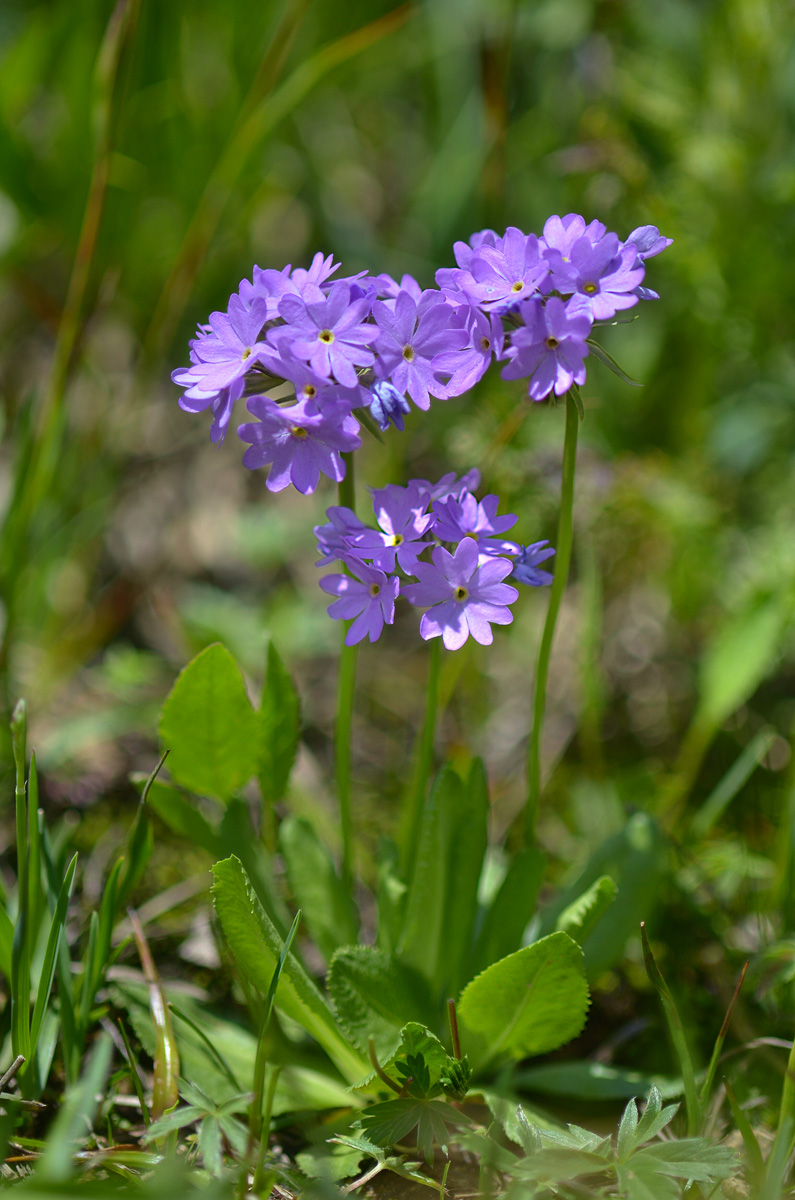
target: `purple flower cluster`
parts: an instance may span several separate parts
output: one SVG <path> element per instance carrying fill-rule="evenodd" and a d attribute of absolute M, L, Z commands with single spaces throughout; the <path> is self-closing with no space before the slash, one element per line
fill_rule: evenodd
<path fill-rule="evenodd" d="M 498 497 L 491 494 L 479 502 L 471 492 L 479 483 L 479 472 L 473 471 L 460 478 L 448 474 L 435 485 L 423 480 L 411 480 L 407 486 L 390 485 L 372 492 L 376 528 L 366 526 L 348 507 L 336 506 L 327 509 L 328 524 L 315 527 L 321 567 L 339 559 L 346 571 L 322 577 L 320 587 L 335 598 L 328 610 L 331 617 L 351 621 L 345 640 L 350 646 L 368 637 L 372 643 L 379 638 L 385 624 L 393 624 L 398 594 L 424 611 L 419 631 L 425 641 L 440 635 L 447 650 L 459 649 L 471 635 L 480 644 L 489 645 L 493 639 L 491 624 L 509 625 L 513 618 L 509 606 L 518 598 L 518 590 L 504 581 L 509 577 L 534 587 L 551 583 L 553 577 L 538 565 L 555 553 L 546 541 L 525 546 L 502 537 L 518 520 L 513 514 L 497 515 Z M 431 550 L 431 561 L 421 557 Z"/>
<path fill-rule="evenodd" d="M 529 395 L 536 401 L 583 383 L 592 327 L 657 294 L 642 286 L 646 261 L 671 243 L 652 225 L 634 230 L 624 243 L 601 223 L 571 214 L 547 219 L 541 238 L 512 227 L 501 236 L 489 229 L 454 247 L 457 267 L 436 272 L 437 287 L 424 289 L 409 275 L 397 281 L 387 275 L 334 278 L 340 265 L 318 253 L 309 268 L 259 269 L 230 298 L 226 313 L 214 312 L 190 344 L 190 366 L 175 371 L 171 378 L 184 389 L 179 405 L 187 411 L 212 413 L 212 441 L 223 442 L 237 401 L 244 396 L 253 421 L 238 426 L 238 435 L 248 445 L 243 461 L 248 468 L 270 465 L 267 487 L 275 492 L 292 483 L 301 493 L 313 492 L 321 474 L 339 482 L 346 472 L 342 454 L 360 446 L 360 423 L 353 412 L 366 410 L 383 431 L 391 424 L 402 430 L 411 402 L 426 411 L 432 399 L 443 400 L 463 394 L 482 378 L 493 360 L 504 362 L 504 379 L 529 378 Z"/>

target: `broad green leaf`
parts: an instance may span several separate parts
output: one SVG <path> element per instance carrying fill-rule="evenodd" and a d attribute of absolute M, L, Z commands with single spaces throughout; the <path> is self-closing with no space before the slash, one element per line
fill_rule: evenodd
<path fill-rule="evenodd" d="M 401 935 L 407 888 L 399 869 L 399 850 L 394 840 L 383 837 L 379 839 L 378 852 L 378 874 L 377 889 L 378 911 L 378 945 L 389 954 L 395 949 Z"/>
<path fill-rule="evenodd" d="M 647 1093 L 653 1084 L 664 1099 L 681 1095 L 683 1090 L 682 1080 L 651 1076 L 626 1068 L 585 1060 L 565 1061 L 521 1069 L 512 1075 L 512 1081 L 517 1090 L 584 1100 L 614 1100 L 627 1099 Z"/>
<path fill-rule="evenodd" d="M 548 910 L 541 932 L 545 933 L 553 930 L 560 914 L 603 875 L 609 875 L 617 885 L 618 893 L 611 907 L 609 919 L 601 922 L 592 930 L 584 947 L 585 963 L 588 978 L 594 980 L 620 960 L 628 937 L 637 935 L 640 921 L 648 920 L 660 900 L 662 885 L 667 873 L 667 841 L 658 823 L 646 813 L 634 813 L 623 829 L 598 846 L 574 882 Z"/>
<path fill-rule="evenodd" d="M 272 643 L 268 646 L 267 670 L 259 717 L 259 732 L 261 756 L 259 770 L 259 778 L 263 796 L 271 805 L 283 797 L 298 748 L 301 719 L 299 698 L 291 677 Z"/>
<path fill-rule="evenodd" d="M 338 947 L 357 942 L 358 922 L 353 902 L 340 880 L 329 853 L 320 841 L 312 825 L 303 818 L 289 816 L 280 824 L 279 841 L 292 896 L 302 911 L 305 924 L 312 939 L 328 962 Z"/>
<path fill-rule="evenodd" d="M 408 1021 L 422 1019 L 428 1013 L 427 984 L 408 968 L 376 947 L 368 946 L 347 946 L 338 950 L 332 959 L 328 977 L 328 987 L 340 1024 L 351 1040 L 362 1052 L 366 1054 L 370 1035 L 374 1038 L 377 1055 L 382 1063 L 393 1056 L 400 1042 L 400 1031 Z"/>
<path fill-rule="evenodd" d="M 266 995 L 284 943 L 259 901 L 239 859 L 232 856 L 213 866 L 214 879 L 213 894 L 215 907 L 226 939 L 238 967 L 250 984 Z M 277 993 L 276 1004 L 320 1043 L 346 1079 L 352 1082 L 360 1078 L 367 1068 L 366 1063 L 347 1041 L 326 1001 L 292 954 L 285 962 Z"/>
<path fill-rule="evenodd" d="M 599 920 L 612 904 L 616 898 L 618 890 L 614 881 L 608 875 L 603 875 L 561 913 L 557 922 L 557 929 L 567 933 L 582 946 Z"/>
<path fill-rule="evenodd" d="M 422 974 L 437 995 L 448 994 L 459 986 L 469 964 L 472 935 L 477 903 L 477 890 L 487 842 L 488 799 L 483 765 L 476 761 L 465 784 L 449 764 L 442 769 L 433 788 L 423 816 L 417 856 L 406 901 L 404 928 L 398 951 L 401 960 Z"/>
<path fill-rule="evenodd" d="M 200 795 L 210 795 L 226 801 L 256 772 L 259 763 L 258 722 L 247 696 L 243 679 L 238 667 L 228 650 L 219 642 L 206 648 L 181 672 L 166 700 L 160 717 L 159 732 L 162 745 L 170 750 L 168 768 L 175 782 Z"/>
<path fill-rule="evenodd" d="M 722 628 L 709 648 L 701 665 L 700 702 L 695 721 L 717 728 L 742 704 L 751 696 L 778 658 L 784 627 L 792 616 L 791 604 L 777 595 L 765 599 L 729 622 Z"/>
<path fill-rule="evenodd" d="M 214 829 L 199 810 L 195 801 L 191 801 L 186 795 L 173 787 L 157 780 L 153 783 L 149 791 L 147 801 L 149 808 L 161 818 L 171 831 L 185 838 L 215 857 L 219 854 L 221 845 L 218 832 Z"/>
<path fill-rule="evenodd" d="M 492 965 L 466 986 L 459 1001 L 458 1017 L 462 1048 L 476 1068 L 496 1060 L 519 1059 L 553 1050 L 576 1037 L 583 1029 L 589 1001 L 581 948 L 566 933 L 556 932 Z"/>
<path fill-rule="evenodd" d="M 395 1061 L 407 1059 L 411 1055 L 422 1055 L 429 1072 L 431 1088 L 435 1086 L 454 1061 L 441 1042 L 425 1025 L 415 1021 L 409 1021 L 400 1031 L 398 1043 L 389 1055 L 379 1055 L 380 1065 L 389 1073 L 393 1072 Z M 372 1085 L 382 1086 L 376 1083 L 376 1073 L 372 1072 L 356 1085 L 356 1089 L 364 1091 L 371 1089 Z"/>
<path fill-rule="evenodd" d="M 234 797 L 227 805 L 219 827 L 221 852 L 227 855 L 231 854 L 239 859 L 264 909 L 282 937 L 286 936 L 291 924 L 292 918 L 274 884 L 271 858 L 253 827 L 249 807 L 246 801 L 240 797 Z"/>
<path fill-rule="evenodd" d="M 520 851 L 511 862 L 498 891 L 486 912 L 480 934 L 475 947 L 473 969 L 477 972 L 512 953 L 521 946 L 523 934 L 535 911 L 538 895 L 546 865 L 546 856 L 537 848 L 525 848 Z"/>

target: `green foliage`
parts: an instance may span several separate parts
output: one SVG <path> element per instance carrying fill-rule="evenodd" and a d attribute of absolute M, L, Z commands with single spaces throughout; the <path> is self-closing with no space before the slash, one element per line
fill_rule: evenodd
<path fill-rule="evenodd" d="M 330 960 L 338 947 L 356 942 L 358 925 L 357 915 L 352 898 L 343 886 L 329 854 L 309 821 L 298 817 L 289 816 L 281 822 L 279 829 L 279 844 L 284 860 L 291 893 L 303 912 L 305 923 L 314 943 L 326 959 Z"/>
<path fill-rule="evenodd" d="M 578 1035 L 584 1024 L 589 1002 L 581 949 L 566 933 L 556 932 L 493 964 L 466 986 L 459 1000 L 458 1013 L 462 1042 L 476 1069 L 507 1058 L 516 1060 L 555 1049 Z"/>
<path fill-rule="evenodd" d="M 351 946 L 339 949 L 332 959 L 328 976 L 328 988 L 340 1024 L 355 1046 L 366 1054 L 369 1038 L 373 1038 L 379 1059 L 391 1058 L 399 1044 L 401 1030 L 407 1021 L 427 1015 L 431 1007 L 427 998 L 427 986 L 422 978 L 394 958 L 374 947 Z"/>
<path fill-rule="evenodd" d="M 488 798 L 482 762 L 475 760 L 465 783 L 450 765 L 443 768 L 434 784 L 423 814 L 416 860 L 413 864 L 398 948 L 399 959 L 424 976 L 438 998 L 460 987 L 466 976 L 477 904 L 477 892 L 487 841 Z"/>
<path fill-rule="evenodd" d="M 181 672 L 164 705 L 159 724 L 159 735 L 169 753 L 169 770 L 177 783 L 196 793 L 227 800 L 256 772 L 259 760 L 257 745 L 258 731 L 256 717 L 246 694 L 244 682 L 236 663 L 224 646 L 216 644 L 208 647 Z"/>
<path fill-rule="evenodd" d="M 213 900 L 225 937 L 238 968 L 251 985 L 264 994 L 268 992 L 284 944 L 262 907 L 239 860 L 233 856 L 214 865 Z M 352 1082 L 364 1073 L 364 1063 L 345 1038 L 329 1006 L 302 967 L 292 957 L 287 959 L 279 984 L 276 1000 L 278 1006 L 317 1040 L 347 1079 Z"/>
<path fill-rule="evenodd" d="M 616 899 L 618 889 L 611 878 L 606 875 L 596 880 L 583 894 L 566 907 L 557 919 L 557 929 L 566 933 L 582 946 L 598 922 L 607 911 Z"/>
<path fill-rule="evenodd" d="M 251 1097 L 246 1094 L 235 1095 L 219 1103 L 206 1094 L 200 1087 L 182 1080 L 179 1087 L 180 1097 L 188 1103 L 165 1115 L 150 1125 L 143 1139 L 144 1143 L 159 1142 L 168 1134 L 198 1124 L 196 1143 L 206 1170 L 213 1176 L 222 1176 L 224 1169 L 224 1138 L 238 1155 L 244 1154 L 247 1146 L 247 1128 L 235 1116 L 246 1111 Z"/>
<path fill-rule="evenodd" d="M 261 749 L 259 780 L 266 803 L 272 804 L 283 797 L 298 748 L 301 718 L 299 697 L 292 680 L 272 642 L 268 645 L 267 670 L 259 717 L 259 733 Z"/>

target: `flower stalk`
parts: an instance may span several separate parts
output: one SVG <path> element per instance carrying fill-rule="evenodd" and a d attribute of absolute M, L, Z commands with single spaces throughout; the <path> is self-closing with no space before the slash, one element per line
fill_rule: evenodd
<path fill-rule="evenodd" d="M 524 816 L 524 835 L 527 846 L 535 845 L 536 823 L 541 790 L 541 742 L 550 659 L 562 598 L 568 579 L 573 537 L 573 509 L 577 443 L 581 403 L 577 388 L 574 384 L 566 396 L 566 412 L 560 508 L 557 534 L 554 576 L 550 591 L 548 607 L 539 649 L 533 696 L 532 723 L 529 741 L 527 773 L 527 798 Z"/>
<path fill-rule="evenodd" d="M 343 624 L 338 680 L 336 720 L 334 743 L 336 786 L 339 806 L 342 841 L 342 858 L 341 871 L 343 886 L 352 893 L 355 875 L 355 862 L 351 772 L 352 748 L 352 730 L 358 645 L 347 645 L 345 638 L 351 622 L 346 620 Z M 339 503 L 353 510 L 355 506 L 355 484 L 352 452 L 341 455 L 346 467 L 344 478 L 338 484 Z"/>

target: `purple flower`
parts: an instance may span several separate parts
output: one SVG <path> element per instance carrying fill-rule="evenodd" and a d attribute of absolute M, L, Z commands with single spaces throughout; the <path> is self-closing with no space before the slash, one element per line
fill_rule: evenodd
<path fill-rule="evenodd" d="M 347 563 L 348 567 L 352 575 L 336 574 L 323 577 L 320 581 L 321 588 L 327 593 L 339 597 L 328 608 L 329 615 L 335 619 L 353 620 L 345 638 L 346 645 L 355 645 L 367 636 L 372 643 L 379 638 L 385 624 L 394 623 L 395 601 L 399 591 L 399 579 L 395 576 L 387 576 L 382 570 L 359 563 Z"/>
<path fill-rule="evenodd" d="M 622 248 L 616 233 L 609 233 L 594 245 L 585 234 L 572 245 L 568 263 L 558 251 L 547 251 L 552 271 L 551 285 L 563 294 L 579 293 L 588 299 L 593 320 L 605 320 L 637 303 L 636 289 L 644 277 L 645 269 L 638 259 L 634 244 Z"/>
<path fill-rule="evenodd" d="M 635 229 L 627 239 L 627 245 L 634 245 L 637 253 L 637 258 L 641 262 L 650 257 L 655 256 L 671 245 L 673 240 L 660 235 L 658 228 L 652 224 Z M 638 297 L 643 300 L 659 299 L 659 293 L 640 284 L 635 291 Z"/>
<path fill-rule="evenodd" d="M 239 426 L 238 434 L 243 441 L 253 443 L 243 456 L 243 465 L 252 470 L 271 463 L 267 484 L 269 491 L 280 491 L 291 483 L 304 495 L 315 491 L 321 473 L 338 482 L 345 477 L 345 467 L 340 454 L 360 447 L 359 426 L 345 402 L 326 403 L 321 412 L 312 401 L 301 399 L 292 405 L 281 407 L 269 397 L 255 396 L 248 399 L 247 408 L 260 421 Z"/>
<path fill-rule="evenodd" d="M 314 565 L 325 566 L 337 559 L 346 559 L 357 556 L 353 545 L 355 537 L 370 531 L 351 509 L 345 506 L 331 506 L 326 511 L 330 524 L 314 526 L 314 532 L 318 542 L 317 551 L 323 556 Z"/>
<path fill-rule="evenodd" d="M 266 343 L 258 340 L 266 314 L 266 303 L 257 299 L 249 309 L 236 294 L 230 298 L 228 313 L 213 312 L 209 319 L 209 327 L 200 328 L 197 338 L 191 341 L 191 367 L 172 372 L 172 380 L 187 389 L 184 398 L 207 402 L 202 407 L 208 407 L 223 390 L 230 387 L 245 376 L 249 370 L 263 360 L 271 358 L 272 354 Z"/>
<path fill-rule="evenodd" d="M 636 249 L 638 259 L 642 260 L 655 256 L 660 253 L 673 243 L 673 239 L 662 236 L 657 227 L 653 225 L 640 226 L 632 231 L 626 240 L 626 245 L 633 244 Z"/>
<path fill-rule="evenodd" d="M 516 515 L 508 514 L 498 517 L 496 513 L 500 498 L 492 494 L 487 496 L 479 503 L 470 492 L 464 492 L 459 498 L 449 497 L 434 502 L 433 509 L 435 519 L 433 530 L 434 536 L 444 542 L 459 542 L 464 538 L 474 539 L 481 554 L 513 553 L 513 543 L 506 543 L 498 536 L 514 526 L 518 519 Z"/>
<path fill-rule="evenodd" d="M 552 251 L 557 251 L 566 262 L 570 261 L 571 251 L 574 244 L 584 235 L 593 247 L 605 236 L 606 228 L 601 222 L 594 220 L 587 225 L 583 217 L 577 214 L 570 213 L 563 217 L 551 216 L 545 223 L 541 240 L 543 246 Z"/>
<path fill-rule="evenodd" d="M 373 491 L 373 507 L 380 531 L 371 530 L 354 539 L 354 552 L 359 556 L 370 559 L 379 567 L 389 572 L 394 571 L 396 560 L 404 571 L 411 573 L 415 571 L 418 555 L 429 547 L 424 535 L 433 522 L 432 514 L 427 513 L 427 499 L 418 486 L 411 484 L 406 488 L 391 484 Z"/>
<path fill-rule="evenodd" d="M 539 569 L 538 564 L 555 555 L 555 549 L 550 546 L 548 540 L 544 540 L 522 547 L 517 547 L 519 554 L 514 566 L 511 578 L 526 585 L 535 587 L 550 585 L 553 581 L 553 576 L 549 572 Z"/>
<path fill-rule="evenodd" d="M 476 489 L 480 482 L 480 473 L 477 468 L 473 468 L 465 474 L 459 478 L 452 472 L 446 473 L 435 485 L 425 480 L 411 480 L 409 486 L 416 486 L 426 505 L 430 504 L 435 500 L 441 500 L 448 496 L 460 497 L 464 492 Z"/>
<path fill-rule="evenodd" d="M 526 324 L 513 332 L 509 355 L 511 359 L 501 373 L 504 380 L 530 376 L 529 395 L 535 400 L 541 400 L 554 390 L 556 395 L 562 395 L 575 383 L 581 385 L 585 380 L 584 358 L 590 353 L 586 341 L 592 323 L 579 296 L 566 303 L 556 297 L 551 297 L 544 305 L 538 299 L 523 303 L 519 309 Z"/>
<path fill-rule="evenodd" d="M 482 245 L 472 253 L 467 271 L 461 271 L 455 279 L 459 287 L 486 311 L 506 312 L 522 300 L 530 297 L 549 276 L 549 265 L 544 257 L 537 237 L 532 234 L 526 235 L 516 227 L 508 227 L 500 246 Z"/>
<path fill-rule="evenodd" d="M 375 357 L 366 347 L 375 337 L 375 328 L 363 320 L 370 312 L 370 301 L 366 297 L 351 302 L 349 284 L 340 282 L 333 285 L 327 298 L 315 285 L 307 284 L 301 297 L 286 294 L 280 303 L 279 312 L 287 323 L 286 327 L 277 327 L 269 331 L 268 338 L 281 352 L 285 343 L 291 354 L 308 362 L 317 375 L 327 378 L 333 376 L 340 384 L 352 388 L 358 385 L 356 366 L 372 366 Z"/>
<path fill-rule="evenodd" d="M 512 569 L 510 560 L 496 557 L 487 559 L 480 566 L 478 547 L 470 538 L 464 538 L 453 555 L 440 546 L 433 551 L 433 564 L 418 562 L 414 570 L 420 583 L 403 586 L 403 593 L 412 605 L 430 608 L 421 618 L 420 633 L 425 640 L 441 636 L 446 649 L 454 650 L 462 647 L 470 634 L 479 644 L 488 645 L 494 640 L 490 624 L 510 625 L 513 617 L 507 606 L 518 598 L 516 588 L 502 582 Z"/>
<path fill-rule="evenodd" d="M 411 411 L 409 402 L 397 389 L 394 385 L 387 380 L 376 380 L 371 389 L 371 395 L 370 410 L 373 417 L 383 432 L 389 428 L 391 422 L 401 433 L 405 428 L 404 415 Z"/>
<path fill-rule="evenodd" d="M 458 396 L 471 389 L 483 376 L 491 363 L 493 356 L 502 357 L 504 341 L 504 333 L 500 317 L 493 313 L 487 315 L 469 303 L 459 306 L 456 317 L 467 331 L 470 343 L 461 349 L 443 352 L 433 357 L 434 372 L 450 376 L 444 390 L 446 397 Z"/>
<path fill-rule="evenodd" d="M 379 356 L 378 373 L 389 377 L 395 388 L 403 394 L 407 391 L 418 407 L 426 411 L 430 406 L 430 394 L 443 399 L 446 390 L 436 377 L 432 360 L 442 351 L 460 349 L 467 344 L 468 335 L 462 328 L 453 328 L 454 309 L 441 297 L 423 309 L 422 300 L 418 303 L 408 291 L 401 291 L 394 302 L 394 308 L 387 302 L 377 301 L 373 307 L 373 314 L 380 330 L 374 349 Z"/>

